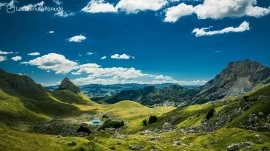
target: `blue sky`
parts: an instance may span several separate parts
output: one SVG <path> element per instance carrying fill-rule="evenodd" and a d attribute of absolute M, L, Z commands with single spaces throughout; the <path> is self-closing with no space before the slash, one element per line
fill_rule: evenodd
<path fill-rule="evenodd" d="M 136 0 L 84 0 L 80 1 L 68 0 L 64 1 L 58 0 L 43 1 L 39 0 L 18 1 L 0 0 L 0 67 L 10 72 L 29 75 L 36 81 L 45 85 L 55 85 L 65 77 L 69 77 L 76 83 L 81 85 L 94 83 L 103 84 L 130 83 L 146 83 L 150 84 L 171 82 L 183 85 L 195 85 L 202 84 L 211 79 L 223 69 L 229 62 L 246 59 L 258 61 L 265 65 L 270 66 L 270 53 L 269 49 L 270 29 L 270 1 L 266 0 Z"/>

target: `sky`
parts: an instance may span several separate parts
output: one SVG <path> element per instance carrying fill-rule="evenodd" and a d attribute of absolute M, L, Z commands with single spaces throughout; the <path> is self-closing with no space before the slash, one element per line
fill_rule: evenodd
<path fill-rule="evenodd" d="M 256 61 L 270 67 L 270 0 L 264 0 L 80 0 L 76 1 L 72 0 L 11 0 L 0 0 L 0 68 L 13 73 L 27 75 L 43 85 L 57 85 L 64 77 L 68 77 L 78 85 L 95 84 L 113 84 L 136 83 L 144 84 L 177 83 L 181 85 L 203 85 L 224 69 L 229 62 L 247 59 Z"/>

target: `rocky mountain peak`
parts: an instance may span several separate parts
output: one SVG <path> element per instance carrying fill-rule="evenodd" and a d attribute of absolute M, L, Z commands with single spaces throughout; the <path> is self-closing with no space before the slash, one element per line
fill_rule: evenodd
<path fill-rule="evenodd" d="M 60 90 L 68 90 L 73 92 L 76 93 L 80 92 L 80 88 L 70 81 L 70 79 L 66 77 L 66 78 L 63 79 L 59 87 L 57 88 Z"/>
<path fill-rule="evenodd" d="M 4 89 L 7 89 L 16 91 L 20 92 L 21 91 L 45 91 L 45 90 L 41 85 L 36 83 L 29 77 L 25 75 L 12 74 L 5 71 L 1 69 L 0 70 L 0 87 Z"/>
<path fill-rule="evenodd" d="M 219 74 L 213 79 L 206 83 L 201 89 L 200 93 L 198 94 L 197 101 L 201 102 L 205 102 L 222 98 L 226 96 L 235 96 L 249 91 L 255 86 L 260 83 L 264 82 L 270 79 L 270 68 L 263 65 L 257 62 L 249 60 L 241 60 L 243 61 L 230 62 L 226 68 Z"/>

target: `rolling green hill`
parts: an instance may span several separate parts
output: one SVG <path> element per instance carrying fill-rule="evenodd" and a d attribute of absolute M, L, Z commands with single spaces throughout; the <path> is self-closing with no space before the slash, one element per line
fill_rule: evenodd
<path fill-rule="evenodd" d="M 113 150 L 125 151 L 128 150 L 189 150 L 193 151 L 202 150 L 239 150 L 270 150 L 270 109 L 270 85 L 261 85 L 248 93 L 237 96 L 232 96 L 206 103 L 175 108 L 176 107 L 165 107 L 161 106 L 153 108 L 147 107 L 137 102 L 126 100 L 121 101 L 114 104 L 97 104 L 88 99 L 84 94 L 64 89 L 65 90 L 48 91 L 36 84 L 28 77 L 22 77 L 18 75 L 9 75 L 9 73 L 4 73 L 5 76 L 0 76 L 4 85 L 0 85 L 0 150 L 7 150 L 11 151 L 16 150 L 28 151 L 35 150 L 100 150 L 100 151 Z M 98 131 L 98 127 L 91 126 L 84 123 L 94 118 L 100 118 L 103 123 L 108 119 L 124 122 L 124 127 L 117 129 L 107 129 Z M 90 129 L 93 133 L 88 136 L 83 136 L 79 137 L 76 132 L 78 128 L 83 125 Z M 149 123 L 150 116 L 157 116 L 157 121 L 153 123 Z M 14 81 L 18 77 L 19 81 L 6 82 L 5 79 L 11 76 Z M 32 89 L 35 90 L 35 94 L 31 94 Z M 108 118 L 102 118 L 105 114 Z M 144 120 L 148 122 L 143 125 Z M 31 82 L 24 82 L 25 79 Z M 29 84 L 23 86 L 20 84 Z"/>

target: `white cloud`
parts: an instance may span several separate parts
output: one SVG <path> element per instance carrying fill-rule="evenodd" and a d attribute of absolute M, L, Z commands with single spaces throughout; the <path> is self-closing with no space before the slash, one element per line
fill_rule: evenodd
<path fill-rule="evenodd" d="M 56 74 L 64 74 L 69 72 L 74 69 L 77 65 L 77 63 L 73 61 L 66 59 L 64 55 L 53 53 L 49 53 L 49 54 L 36 58 L 27 62 L 23 62 L 23 64 L 27 64 L 31 65 L 36 66 L 41 69 L 46 70 L 46 71 L 51 70 L 56 72 Z"/>
<path fill-rule="evenodd" d="M 4 56 L 0 56 L 0 62 L 2 62 L 6 60 L 6 57 Z"/>
<path fill-rule="evenodd" d="M 246 16 L 259 17 L 267 15 L 270 13 L 270 9 L 268 8 L 264 8 L 256 6 L 257 4 L 257 0 L 204 0 L 203 4 L 197 5 L 195 8 L 195 12 L 199 18 L 204 19 L 208 18 L 217 19 L 221 19 L 227 17 L 239 17 Z"/>
<path fill-rule="evenodd" d="M 113 4 L 107 3 L 103 0 L 91 0 L 82 10 L 83 12 L 92 13 L 114 13 L 118 12 L 117 8 L 116 8 L 112 5 Z"/>
<path fill-rule="evenodd" d="M 27 54 L 30 56 L 39 56 L 41 54 L 38 52 L 32 52 Z"/>
<path fill-rule="evenodd" d="M 87 52 L 86 54 L 89 56 L 94 55 L 94 53 L 92 52 Z"/>
<path fill-rule="evenodd" d="M 25 5 L 19 8 L 20 11 L 31 11 L 35 10 L 36 11 L 42 11 L 40 12 L 44 11 L 43 6 L 44 8 L 44 1 L 42 1 L 36 4 L 31 4 Z"/>
<path fill-rule="evenodd" d="M 107 58 L 108 57 L 104 56 L 99 59 L 102 59 L 103 60 Z"/>
<path fill-rule="evenodd" d="M 54 14 L 54 16 L 61 17 L 66 17 L 73 16 L 76 14 L 72 12 L 68 12 L 64 10 L 60 10 Z"/>
<path fill-rule="evenodd" d="M 209 36 L 219 34 L 223 34 L 233 32 L 242 32 L 246 31 L 250 29 L 249 24 L 248 22 L 244 21 L 245 22 L 241 23 L 239 27 L 228 27 L 221 30 L 211 31 L 207 31 L 210 29 L 208 28 L 204 28 L 198 29 L 200 28 L 196 28 L 191 32 L 194 33 L 196 37 L 205 36 Z"/>
<path fill-rule="evenodd" d="M 54 31 L 50 30 L 52 31 L 48 31 L 48 34 L 54 34 L 56 32 Z"/>
<path fill-rule="evenodd" d="M 124 53 L 125 54 L 119 55 L 120 54 L 115 54 L 110 57 L 113 59 L 129 59 L 134 57 L 132 56 L 130 56 Z"/>
<path fill-rule="evenodd" d="M 141 70 L 138 70 L 134 68 L 113 67 L 107 68 L 101 67 L 100 65 L 93 63 L 90 63 L 86 64 L 78 65 L 74 72 L 71 73 L 74 75 L 86 75 L 86 77 L 83 77 L 77 78 L 73 80 L 76 84 L 80 85 L 93 84 L 106 84 L 104 85 L 117 84 L 135 83 L 144 84 L 152 84 L 171 83 L 177 83 L 183 85 L 201 85 L 206 83 L 207 81 L 202 80 L 190 81 L 178 81 L 173 78 L 169 76 L 161 75 L 155 75 L 143 73 Z"/>
<path fill-rule="evenodd" d="M 22 57 L 20 56 L 16 56 L 11 58 L 13 61 L 18 61 L 22 59 Z"/>
<path fill-rule="evenodd" d="M 169 8 L 165 11 L 166 13 L 164 21 L 167 22 L 175 22 L 181 17 L 195 13 L 199 19 L 209 19 L 207 18 L 216 19 L 222 19 L 228 17 L 232 18 L 237 17 L 249 16 L 254 17 L 260 17 L 265 16 L 270 14 L 270 8 L 265 8 L 257 6 L 257 0 L 204 0 L 202 4 L 199 4 L 195 6 L 189 5 L 183 4 L 185 3 L 180 4 L 177 6 L 173 6 Z"/>
<path fill-rule="evenodd" d="M 74 36 L 68 39 L 69 42 L 81 42 L 87 39 L 84 35 L 77 35 L 75 36 Z"/>
<path fill-rule="evenodd" d="M 121 10 L 124 11 L 129 14 L 130 13 L 137 13 L 141 11 L 152 10 L 152 11 L 156 11 L 160 9 L 167 4 L 167 1 L 165 0 L 120 0 L 116 6 L 116 8 Z"/>
<path fill-rule="evenodd" d="M 1 51 L 0 49 L 0 55 L 5 55 L 12 54 L 14 52 Z"/>
<path fill-rule="evenodd" d="M 166 10 L 166 15 L 164 16 L 166 16 L 164 20 L 166 22 L 175 22 L 180 18 L 184 16 L 190 15 L 194 13 L 194 9 L 192 5 L 187 5 L 183 3 L 180 4 L 176 6 L 171 7 Z"/>

